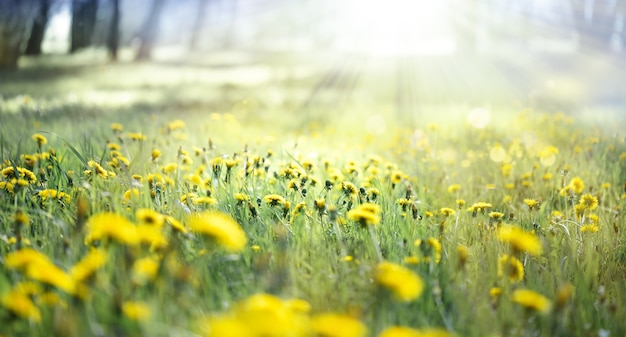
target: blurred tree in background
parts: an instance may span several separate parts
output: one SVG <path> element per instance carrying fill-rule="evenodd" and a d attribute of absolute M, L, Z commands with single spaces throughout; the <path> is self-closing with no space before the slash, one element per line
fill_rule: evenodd
<path fill-rule="evenodd" d="M 23 44 L 29 37 L 33 22 L 39 10 L 40 3 L 36 0 L 0 0 L 0 69 L 13 69 L 17 68 L 19 58 L 22 52 L 22 48 Z"/>

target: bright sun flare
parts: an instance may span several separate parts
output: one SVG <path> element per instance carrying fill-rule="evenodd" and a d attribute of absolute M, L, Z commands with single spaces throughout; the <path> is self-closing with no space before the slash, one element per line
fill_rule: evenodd
<path fill-rule="evenodd" d="M 373 0 L 346 0 L 341 2 L 337 16 L 338 47 L 343 50 L 350 51 L 356 51 L 379 55 L 426 54 L 442 54 L 454 52 L 455 44 L 449 21 L 449 7 L 446 1 L 412 0 L 389 0 L 385 1 Z"/>

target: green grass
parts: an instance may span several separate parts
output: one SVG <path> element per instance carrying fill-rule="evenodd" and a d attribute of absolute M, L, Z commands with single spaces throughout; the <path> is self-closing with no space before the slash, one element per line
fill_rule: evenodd
<path fill-rule="evenodd" d="M 231 107 L 241 99 L 220 98 L 219 89 L 207 90 L 207 102 L 167 97 L 168 90 L 159 88 L 153 102 L 89 104 L 89 95 L 74 102 L 62 97 L 56 105 L 50 88 L 40 88 L 28 99 L 6 96 L 2 104 L 0 159 L 3 169 L 23 167 L 35 172 L 38 181 L 9 191 L 10 175 L 0 177 L 5 187 L 0 192 L 0 294 L 6 300 L 0 313 L 0 334 L 6 336 L 54 334 L 68 336 L 108 335 L 191 336 L 208 333 L 198 326 L 212 316 L 213 335 L 221 336 L 216 323 L 221 319 L 254 330 L 256 321 L 275 323 L 290 331 L 271 330 L 278 336 L 297 336 L 296 326 L 312 337 L 320 329 L 319 314 L 332 312 L 363 324 L 371 337 L 394 325 L 417 329 L 440 328 L 460 336 L 592 336 L 608 331 L 612 337 L 626 334 L 626 255 L 624 217 L 626 162 L 624 136 L 583 119 L 506 107 L 492 107 L 492 124 L 480 130 L 466 122 L 467 105 L 422 107 L 432 117 L 407 122 L 380 106 L 368 106 L 357 99 L 346 104 L 340 115 L 315 105 L 309 115 L 288 115 L 288 108 L 261 104 L 255 111 Z M 167 239 L 167 247 L 125 244 L 114 239 L 88 240 L 94 215 L 111 212 L 138 224 L 137 209 L 150 209 L 182 222 L 189 229 L 189 215 L 211 210 L 230 215 L 246 233 L 247 242 L 241 250 L 227 251 L 219 241 L 195 232 L 178 233 L 166 225 L 158 232 Z M 7 266 L 7 258 L 20 249 L 32 248 L 44 254 L 58 269 L 67 274 L 95 246 L 106 253 L 107 261 L 82 282 L 87 294 L 69 291 L 24 269 Z M 404 267 L 423 281 L 424 289 L 417 297 L 403 302 L 378 281 L 381 259 Z M 498 223 L 489 217 L 491 210 L 504 213 L 504 224 L 516 225 L 539 239 L 544 252 L 537 256 L 517 251 L 497 238 Z M 348 213 L 369 199 L 360 190 L 378 189 L 379 196 L 369 202 L 381 205 L 380 224 L 364 227 Z M 547 297 L 552 306 L 543 313 L 523 308 L 512 300 L 515 290 L 528 289 Z M 524 264 L 524 277 L 519 283 L 498 275 L 498 259 L 504 254 L 515 256 Z M 310 304 L 310 310 L 303 313 L 267 299 L 252 310 L 254 295 L 266 293 L 285 300 L 299 298 Z M 26 294 L 42 317 L 38 320 L 9 309 L 16 293 Z M 597 197 L 600 206 L 577 217 L 574 208 L 584 193 Z M 151 315 L 135 320 L 122 307 L 130 300 L 146 304 Z M 158 273 L 141 278 L 135 262 L 148 258 L 157 263 Z M 39 193 L 46 188 L 66 193 L 70 200 L 43 200 Z M 232 97 L 260 97 L 259 88 L 234 87 Z M 367 113 L 377 109 L 386 129 L 367 127 Z M 585 181 L 583 191 L 559 194 L 575 176 Z M 262 199 L 269 194 L 280 194 L 291 206 L 272 206 Z M 190 193 L 215 198 L 218 204 L 193 204 Z M 474 214 L 466 210 L 476 202 L 492 203 L 493 208 Z M 548 145 L 558 148 L 553 163 L 541 155 Z M 149 184 L 148 175 L 159 174 L 172 183 Z M 582 225 L 589 225 L 597 214 L 597 232 L 581 232 Z M 340 186 L 347 181 L 357 187 L 356 195 L 346 194 Z M 40 149 L 31 137 L 38 132 L 49 140 Z M 39 286 L 29 294 L 17 285 L 32 281 Z M 29 225 L 20 225 L 14 216 L 20 212 L 29 216 Z M 499 143 L 505 151 L 504 163 L 492 153 Z M 537 199 L 541 204 L 530 211 L 523 199 Z M 172 129 L 167 126 L 177 118 L 185 122 L 184 128 Z M 458 245 L 468 248 L 468 259 L 461 262 Z M 441 244 L 439 260 L 435 247 L 426 243 L 431 237 Z M 126 89 L 141 98 L 142 88 L 131 85 Z M 128 137 L 134 131 L 147 137 L 137 142 Z M 113 157 L 128 159 L 129 166 L 112 163 Z M 139 193 L 125 202 L 124 194 L 134 188 Z M 251 201 L 238 202 L 235 193 L 245 193 Z M 92 161 L 99 163 L 107 173 L 99 176 Z M 224 159 L 236 160 L 228 175 Z M 297 216 L 293 211 L 302 202 L 307 209 Z M 122 123 L 124 131 L 111 130 L 111 123 Z M 490 289 L 501 288 L 501 296 L 490 297 Z M 27 155 L 42 157 L 30 167 Z M 162 151 L 158 160 L 151 159 L 154 148 Z M 324 199 L 326 208 L 316 209 L 316 200 Z M 572 296 L 558 295 L 570 285 Z M 446 216 L 441 208 L 452 208 L 456 213 Z M 453 184 L 462 185 L 457 192 L 448 191 Z M 505 163 L 511 166 L 509 175 L 502 171 Z M 397 201 L 408 198 L 406 209 Z M 178 166 L 165 174 L 167 164 Z M 113 153 L 110 143 L 120 148 Z M 343 329 L 332 329 L 339 336 Z"/>

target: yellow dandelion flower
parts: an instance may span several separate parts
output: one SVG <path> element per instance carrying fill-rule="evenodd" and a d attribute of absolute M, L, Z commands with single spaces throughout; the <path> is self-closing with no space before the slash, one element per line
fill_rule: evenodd
<path fill-rule="evenodd" d="M 311 327 L 318 337 L 364 337 L 367 333 L 367 326 L 357 319 L 347 315 L 332 313 L 325 313 L 314 316 L 311 320 Z"/>
<path fill-rule="evenodd" d="M 475 212 L 479 212 L 483 213 L 487 210 L 491 208 L 493 208 L 493 206 L 491 203 L 483 202 L 477 202 L 468 208 L 468 212 L 469 211 L 473 213 Z"/>
<path fill-rule="evenodd" d="M 469 256 L 469 250 L 466 246 L 462 245 L 458 245 L 457 248 L 457 252 L 460 264 L 463 265 L 466 263 Z"/>
<path fill-rule="evenodd" d="M 284 301 L 272 295 L 266 294 L 255 294 L 240 302 L 236 305 L 232 313 L 247 326 L 250 331 L 248 336 L 306 336 L 309 330 L 308 319 L 305 312 L 302 311 L 301 305 L 295 306 L 289 301 Z M 272 325 L 267 323 L 272 321 Z M 230 333 L 226 335 L 230 337 Z"/>
<path fill-rule="evenodd" d="M 584 188 L 584 183 L 582 179 L 578 177 L 575 177 L 570 181 L 569 185 L 573 191 L 577 194 L 581 194 L 583 192 Z"/>
<path fill-rule="evenodd" d="M 119 132 L 123 131 L 124 129 L 123 125 L 119 123 L 112 123 L 111 126 L 112 131 Z"/>
<path fill-rule="evenodd" d="M 157 260 L 151 257 L 147 257 L 145 258 L 139 259 L 134 262 L 132 267 L 133 273 L 133 281 L 139 284 L 143 284 L 147 281 L 153 281 L 157 276 L 160 264 Z"/>
<path fill-rule="evenodd" d="M 447 189 L 448 192 L 451 193 L 455 193 L 460 190 L 462 186 L 459 184 L 451 184 Z"/>
<path fill-rule="evenodd" d="M 162 173 L 167 174 L 173 173 L 177 171 L 178 165 L 177 163 L 169 163 L 169 164 L 162 166 L 161 169 Z"/>
<path fill-rule="evenodd" d="M 24 293 L 20 291 L 13 290 L 8 293 L 1 296 L 0 302 L 4 308 L 10 311 L 20 317 L 25 318 L 37 323 L 41 322 L 41 313 L 38 307 L 34 304 L 29 295 Z"/>
<path fill-rule="evenodd" d="M 428 260 L 432 257 L 434 257 L 434 262 L 439 263 L 441 259 L 441 248 L 442 250 L 441 244 L 438 239 L 431 237 L 426 240 L 419 239 L 414 242 L 414 246 L 420 247 L 425 258 Z"/>
<path fill-rule="evenodd" d="M 165 222 L 167 222 L 174 230 L 183 234 L 189 233 L 188 232 L 188 231 L 184 226 L 183 224 L 173 217 L 165 214 L 164 218 Z"/>
<path fill-rule="evenodd" d="M 134 141 L 143 141 L 147 139 L 147 138 L 144 134 L 140 133 L 130 133 L 130 132 L 126 134 L 126 137 Z"/>
<path fill-rule="evenodd" d="M 465 200 L 461 199 L 457 199 L 456 202 L 458 208 L 461 209 L 465 204 Z"/>
<path fill-rule="evenodd" d="M 30 220 L 27 214 L 20 210 L 19 210 L 15 212 L 13 216 L 13 219 L 16 224 L 23 225 L 28 225 L 30 221 Z"/>
<path fill-rule="evenodd" d="M 154 210 L 147 208 L 140 208 L 135 211 L 135 216 L 140 224 L 141 223 L 158 227 L 162 227 L 165 222 L 165 217 L 160 213 Z"/>
<path fill-rule="evenodd" d="M 88 243 L 98 240 L 108 239 L 112 239 L 121 243 L 129 245 L 135 245 L 139 243 L 135 226 L 128 220 L 121 215 L 109 212 L 103 212 L 90 217 L 87 221 L 87 229 L 88 233 L 86 239 Z"/>
<path fill-rule="evenodd" d="M 32 135 L 32 139 L 37 143 L 38 147 L 40 147 L 48 143 L 48 141 L 46 137 L 38 133 Z"/>
<path fill-rule="evenodd" d="M 161 155 L 161 151 L 157 149 L 153 149 L 151 153 L 151 155 L 152 161 L 156 161 Z"/>
<path fill-rule="evenodd" d="M 587 224 L 580 227 L 581 232 L 586 233 L 595 233 L 599 231 L 599 227 L 595 224 Z"/>
<path fill-rule="evenodd" d="M 585 209 L 589 210 L 593 210 L 598 207 L 598 199 L 597 197 L 590 194 L 583 194 L 580 198 L 579 204 L 582 205 Z"/>
<path fill-rule="evenodd" d="M 184 129 L 186 125 L 185 122 L 179 119 L 176 119 L 168 124 L 167 128 L 171 131 L 179 129 Z"/>
<path fill-rule="evenodd" d="M 81 282 L 87 279 L 97 270 L 104 266 L 108 260 L 108 256 L 105 249 L 93 249 L 92 250 L 75 265 L 74 265 L 70 271 L 70 274 L 74 280 Z"/>
<path fill-rule="evenodd" d="M 455 335 L 447 331 L 447 330 L 435 328 L 423 329 L 415 329 L 406 327 L 398 326 L 394 326 L 386 329 L 379 334 L 378 337 L 452 337 Z"/>
<path fill-rule="evenodd" d="M 455 211 L 451 208 L 441 208 L 439 211 L 441 214 L 447 217 L 448 217 L 455 214 Z"/>
<path fill-rule="evenodd" d="M 250 201 L 250 197 L 244 193 L 235 193 L 234 196 L 235 200 L 239 203 L 242 204 L 245 202 Z"/>
<path fill-rule="evenodd" d="M 263 202 L 264 202 L 273 207 L 275 206 L 282 205 L 284 204 L 286 200 L 281 196 L 277 194 L 270 194 L 263 197 Z"/>
<path fill-rule="evenodd" d="M 541 255 L 543 251 L 543 247 L 540 240 L 533 234 L 525 231 L 518 227 L 509 225 L 503 225 L 498 228 L 497 235 L 500 241 L 508 243 L 515 251 L 526 252 L 532 255 L 537 256 Z"/>
<path fill-rule="evenodd" d="M 188 218 L 189 227 L 195 232 L 206 235 L 214 239 L 226 249 L 233 252 L 237 252 L 243 250 L 245 247 L 247 242 L 247 238 L 245 233 L 237 222 L 233 218 L 226 214 L 215 211 L 206 211 L 194 214 L 189 217 Z"/>
<path fill-rule="evenodd" d="M 139 321 L 144 321 L 150 319 L 151 315 L 151 310 L 149 306 L 144 302 L 132 301 L 127 301 L 122 304 L 122 311 L 124 315 L 128 318 L 132 320 Z"/>
<path fill-rule="evenodd" d="M 504 217 L 504 213 L 494 211 L 489 213 L 489 216 L 491 219 L 498 220 L 502 219 Z"/>
<path fill-rule="evenodd" d="M 524 203 L 528 206 L 530 210 L 532 210 L 537 207 L 540 203 L 540 202 L 535 199 L 524 199 Z"/>
<path fill-rule="evenodd" d="M 381 209 L 379 205 L 369 203 L 365 203 L 360 205 L 356 208 L 348 211 L 347 216 L 348 219 L 359 223 L 363 226 L 372 225 L 376 225 L 380 223 L 380 215 Z"/>
<path fill-rule="evenodd" d="M 555 299 L 555 304 L 556 308 L 562 308 L 568 301 L 572 296 L 574 292 L 574 287 L 570 282 L 563 284 L 557 288 Z"/>
<path fill-rule="evenodd" d="M 540 294 L 536 292 L 526 289 L 516 289 L 512 294 L 512 301 L 520 305 L 526 309 L 536 311 L 542 313 L 547 313 L 551 308 L 551 302 L 547 298 Z"/>
<path fill-rule="evenodd" d="M 523 265 L 520 260 L 513 256 L 510 256 L 505 254 L 500 257 L 498 261 L 498 265 L 497 272 L 498 277 L 503 277 L 507 276 L 512 283 L 521 282 L 524 277 L 524 269 Z"/>
<path fill-rule="evenodd" d="M 416 274 L 411 270 L 399 265 L 388 262 L 383 262 L 378 264 L 376 268 L 375 279 L 378 284 L 390 290 L 395 296 L 399 300 L 407 302 L 417 299 L 422 293 L 424 289 L 424 283 L 420 276 Z"/>

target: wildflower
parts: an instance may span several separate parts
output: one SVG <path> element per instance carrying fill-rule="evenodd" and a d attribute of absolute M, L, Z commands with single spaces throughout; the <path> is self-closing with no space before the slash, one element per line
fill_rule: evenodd
<path fill-rule="evenodd" d="M 165 174 L 167 174 L 172 173 L 176 171 L 178 167 L 178 164 L 176 163 L 170 163 L 166 165 L 164 165 L 161 169 L 161 171 Z"/>
<path fill-rule="evenodd" d="M 0 298 L 0 302 L 4 308 L 10 311 L 20 317 L 26 318 L 38 323 L 41 321 L 41 312 L 37 306 L 33 302 L 28 294 L 18 290 L 14 289 L 8 293 L 1 296 Z"/>
<path fill-rule="evenodd" d="M 524 199 L 524 203 L 528 206 L 531 211 L 540 204 L 539 201 L 538 201 L 534 199 Z"/>
<path fill-rule="evenodd" d="M 149 244 L 152 250 L 162 248 L 168 247 L 168 242 L 165 236 L 159 227 L 155 227 L 154 225 L 140 225 L 135 227 L 135 234 L 139 243 Z"/>
<path fill-rule="evenodd" d="M 91 160 L 87 163 L 89 167 L 95 170 L 97 174 L 101 176 L 103 178 L 108 178 L 109 176 L 109 172 L 106 171 L 100 164 L 93 160 Z"/>
<path fill-rule="evenodd" d="M 454 193 L 460 190 L 462 186 L 459 184 L 453 184 L 449 186 L 447 190 L 448 190 L 449 193 Z"/>
<path fill-rule="evenodd" d="M 580 177 L 576 177 L 571 180 L 567 186 L 560 191 L 560 195 L 562 196 L 566 196 L 568 194 L 572 192 L 577 194 L 581 194 L 583 191 L 585 186 L 583 181 Z"/>
<path fill-rule="evenodd" d="M 439 212 L 443 215 L 447 217 L 448 217 L 455 214 L 455 211 L 451 208 L 441 208 Z"/>
<path fill-rule="evenodd" d="M 124 315 L 128 318 L 132 320 L 139 321 L 143 321 L 148 320 L 151 316 L 151 312 L 150 308 L 147 304 L 143 302 L 131 301 L 127 301 L 122 304 L 122 311 Z"/>
<path fill-rule="evenodd" d="M 579 205 L 580 204 L 581 206 L 582 204 L 585 209 L 589 210 L 593 210 L 598 207 L 598 199 L 597 197 L 590 194 L 585 194 L 580 197 Z"/>
<path fill-rule="evenodd" d="M 132 267 L 133 273 L 133 281 L 138 284 L 142 284 L 146 282 L 155 280 L 158 273 L 159 267 L 159 261 L 158 261 L 151 257 L 147 257 L 145 258 L 139 259 L 134 262 Z"/>
<path fill-rule="evenodd" d="M 215 205 L 218 203 L 217 199 L 207 196 L 203 196 L 205 197 L 196 197 L 192 198 L 192 201 L 194 205 L 207 205 L 205 206 L 211 205 Z"/>
<path fill-rule="evenodd" d="M 419 258 L 416 256 L 408 256 L 403 259 L 403 261 L 405 264 L 418 265 L 419 263 Z"/>
<path fill-rule="evenodd" d="M 247 242 L 247 238 L 245 233 L 237 222 L 227 214 L 215 211 L 206 211 L 194 214 L 188 217 L 189 226 L 194 231 L 208 236 L 214 239 L 226 249 L 232 252 L 237 252 L 243 250 L 245 247 Z"/>
<path fill-rule="evenodd" d="M 407 302 L 417 299 L 422 293 L 424 289 L 424 283 L 420 276 L 416 274 L 411 270 L 399 265 L 388 262 L 382 262 L 377 265 L 376 270 L 375 279 L 378 284 L 390 290 L 395 296 L 399 300 Z"/>
<path fill-rule="evenodd" d="M 520 305 L 526 309 L 536 311 L 542 313 L 546 313 L 550 310 L 551 306 L 550 302 L 547 298 L 540 294 L 530 290 L 524 289 L 516 289 L 512 294 L 512 301 Z"/>
<path fill-rule="evenodd" d="M 132 198 L 133 199 L 137 199 L 137 198 L 140 194 L 140 193 L 139 189 L 135 188 L 133 188 L 125 191 L 122 196 L 122 203 L 126 204 L 130 202 Z"/>
<path fill-rule="evenodd" d="M 380 217 L 378 214 L 382 211 L 379 205 L 369 203 L 365 203 L 360 205 L 356 208 L 348 211 L 347 215 L 348 219 L 359 223 L 363 226 L 372 225 L 377 225 L 380 221 Z"/>
<path fill-rule="evenodd" d="M 393 326 L 386 329 L 379 334 L 378 337 L 452 337 L 455 335 L 443 329 L 434 328 L 422 329 L 415 329 L 406 327 L 398 326 Z"/>
<path fill-rule="evenodd" d="M 186 228 L 178 220 L 173 217 L 168 215 L 164 215 L 164 218 L 165 222 L 169 224 L 174 230 L 183 234 L 185 234 L 188 232 Z"/>
<path fill-rule="evenodd" d="M 128 133 L 127 132 L 126 137 L 134 141 L 143 141 L 147 139 L 147 138 L 144 134 L 140 133 Z"/>
<path fill-rule="evenodd" d="M 469 256 L 469 250 L 466 246 L 462 245 L 458 245 L 457 248 L 457 252 L 459 260 L 461 266 L 464 266 L 466 263 Z"/>
<path fill-rule="evenodd" d="M 10 269 L 21 269 L 27 277 L 56 287 L 64 291 L 69 294 L 74 294 L 76 289 L 74 281 L 70 276 L 50 261 L 47 256 L 34 250 L 29 248 L 25 248 L 12 253 L 6 256 L 5 262 L 5 266 Z"/>
<path fill-rule="evenodd" d="M 97 240 L 112 239 L 121 243 L 129 245 L 135 245 L 139 243 L 135 227 L 132 223 L 122 216 L 114 213 L 107 212 L 103 212 L 90 217 L 87 221 L 87 226 L 88 234 L 86 238 L 86 242 L 92 242 Z"/>
<path fill-rule="evenodd" d="M 235 192 L 234 197 L 238 204 L 240 204 L 240 205 L 250 200 L 249 196 L 243 193 L 236 193 Z"/>
<path fill-rule="evenodd" d="M 407 207 L 412 204 L 413 201 L 409 198 L 401 198 L 396 200 L 396 204 L 397 204 L 401 206 L 403 211 L 406 211 Z"/>
<path fill-rule="evenodd" d="M 112 131 L 117 132 L 122 132 L 124 128 L 122 124 L 118 123 L 112 123 L 111 126 Z"/>
<path fill-rule="evenodd" d="M 12 166 L 2 169 L 1 173 L 5 178 L 9 179 L 13 179 L 22 180 L 27 182 L 27 184 L 33 184 L 37 182 L 37 178 L 35 174 L 31 171 L 25 168 L 17 167 L 17 173 L 15 172 L 15 168 Z"/>
<path fill-rule="evenodd" d="M 19 210 L 15 212 L 13 216 L 13 219 L 16 224 L 23 225 L 28 225 L 30 221 L 30 220 L 27 214 L 20 210 Z"/>
<path fill-rule="evenodd" d="M 465 200 L 461 199 L 457 199 L 456 202 L 458 208 L 461 209 L 465 204 Z"/>
<path fill-rule="evenodd" d="M 424 240 L 419 239 L 414 242 L 414 246 L 422 248 L 422 254 L 426 257 L 426 261 L 430 259 L 430 257 L 434 257 L 435 263 L 439 263 L 441 259 L 441 244 L 438 239 L 431 237 L 424 241 Z"/>
<path fill-rule="evenodd" d="M 476 202 L 478 203 L 474 203 L 472 206 L 468 207 L 467 211 L 472 213 L 474 215 L 478 212 L 484 213 L 485 211 L 486 210 L 491 208 L 494 206 L 490 203 L 484 202 Z"/>
<path fill-rule="evenodd" d="M 524 268 L 520 260 L 513 256 L 510 256 L 505 254 L 500 257 L 498 261 L 498 266 L 497 271 L 498 277 L 508 276 L 510 282 L 514 283 L 523 281 L 524 275 Z"/>
<path fill-rule="evenodd" d="M 168 130 L 171 131 L 179 129 L 184 129 L 186 125 L 185 122 L 179 119 L 176 119 L 168 124 Z"/>
<path fill-rule="evenodd" d="M 498 228 L 497 235 L 499 240 L 503 242 L 509 243 L 514 250 L 520 252 L 526 252 L 532 255 L 537 256 L 541 255 L 543 251 L 542 245 L 539 239 L 533 234 L 525 231 L 518 227 L 509 225 L 503 225 Z"/>
<path fill-rule="evenodd" d="M 82 282 L 87 279 L 97 270 L 104 266 L 107 261 L 108 257 L 106 251 L 102 249 L 93 249 L 82 258 L 81 261 L 74 265 L 70 271 L 70 274 L 74 280 Z"/>
<path fill-rule="evenodd" d="M 277 194 L 270 194 L 263 197 L 263 201 L 269 205 L 273 207 L 278 205 L 282 205 L 284 204 L 286 200 L 281 196 Z"/>
<path fill-rule="evenodd" d="M 368 200 L 373 201 L 377 200 L 380 194 L 380 191 L 376 188 L 371 188 L 366 191 L 368 198 Z"/>
<path fill-rule="evenodd" d="M 311 328 L 319 337 L 362 337 L 366 336 L 367 330 L 366 326 L 360 321 L 352 317 L 346 315 L 331 313 L 326 313 L 322 314 L 319 314 L 313 317 L 311 321 Z"/>
<path fill-rule="evenodd" d="M 498 287 L 491 287 L 489 293 L 491 299 L 492 305 L 495 305 L 498 301 L 498 300 L 502 293 L 502 289 Z"/>
<path fill-rule="evenodd" d="M 32 139 L 36 142 L 39 148 L 48 143 L 48 141 L 46 137 L 38 133 L 32 135 Z"/>
<path fill-rule="evenodd" d="M 294 208 L 293 215 L 296 216 L 302 214 L 304 214 L 306 211 L 307 207 L 305 202 L 299 202 Z"/>
<path fill-rule="evenodd" d="M 269 337 L 274 336 L 306 336 L 309 328 L 305 305 L 302 303 L 294 305 L 294 301 L 284 301 L 272 295 L 266 294 L 257 294 L 251 296 L 244 300 L 237 303 L 231 313 L 231 317 L 235 318 L 250 330 L 243 336 L 265 336 Z M 224 336 L 233 336 L 232 331 L 225 331 Z M 212 334 L 215 330 L 215 320 L 211 326 Z M 272 321 L 272 325 L 267 323 Z"/>
<path fill-rule="evenodd" d="M 557 288 L 555 301 L 555 305 L 557 309 L 564 307 L 565 305 L 572 296 L 574 292 L 574 287 L 571 283 L 567 282 L 568 283 L 563 284 Z"/>
<path fill-rule="evenodd" d="M 353 197 L 357 195 L 358 190 L 355 185 L 349 182 L 342 182 L 341 184 L 341 188 L 345 196 L 349 197 Z"/>
<path fill-rule="evenodd" d="M 494 212 L 490 212 L 489 215 L 490 218 L 496 221 L 502 221 L 500 220 L 504 217 L 504 213 L 493 211 Z"/>
<path fill-rule="evenodd" d="M 596 224 L 587 224 L 580 227 L 581 232 L 586 233 L 594 233 L 598 232 L 599 228 Z"/>

